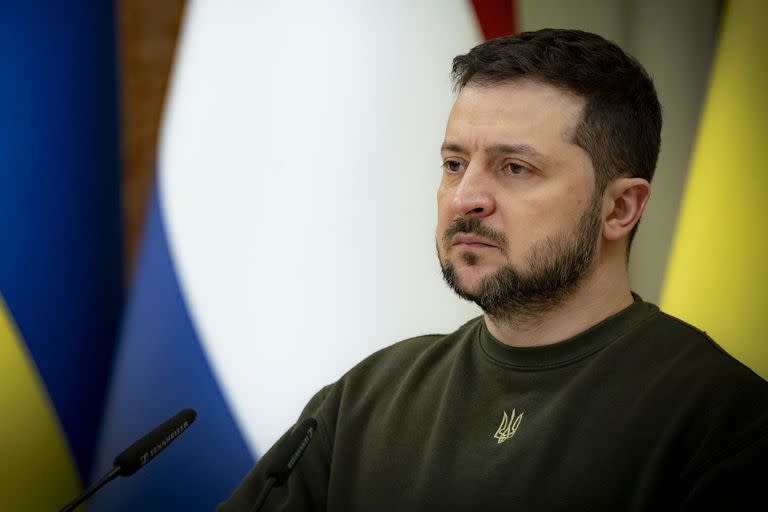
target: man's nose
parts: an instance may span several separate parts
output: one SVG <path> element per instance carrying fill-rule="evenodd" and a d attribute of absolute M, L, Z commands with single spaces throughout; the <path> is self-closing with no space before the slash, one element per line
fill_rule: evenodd
<path fill-rule="evenodd" d="M 453 203 L 452 202 L 455 216 L 478 217 L 485 217 L 491 215 L 495 208 L 495 203 L 492 192 L 492 179 L 478 167 L 473 167 L 470 165 L 464 173 L 460 183 L 454 194 Z"/>

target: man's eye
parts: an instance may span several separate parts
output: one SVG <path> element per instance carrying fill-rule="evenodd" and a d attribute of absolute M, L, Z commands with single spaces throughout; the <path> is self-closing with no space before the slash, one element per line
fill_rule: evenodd
<path fill-rule="evenodd" d="M 450 159 L 443 162 L 443 167 L 446 171 L 454 173 L 461 172 L 464 170 L 463 165 L 460 161 L 456 160 L 450 160 Z"/>
<path fill-rule="evenodd" d="M 521 175 L 525 174 L 530 171 L 528 168 L 522 165 L 517 163 L 512 162 L 504 165 L 504 170 L 509 173 L 515 175 Z"/>

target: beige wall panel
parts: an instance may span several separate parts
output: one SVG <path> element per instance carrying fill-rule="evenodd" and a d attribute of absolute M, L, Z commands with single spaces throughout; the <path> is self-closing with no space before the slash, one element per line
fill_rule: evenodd
<path fill-rule="evenodd" d="M 701 108 L 706 91 L 715 43 L 719 13 L 717 0 L 636 0 L 631 3 L 628 48 L 646 67 L 654 79 L 663 108 L 664 122 L 662 133 L 662 148 L 653 185 L 651 198 L 633 247 L 630 263 L 630 279 L 634 290 L 647 300 L 658 303 L 690 162 L 691 152 L 696 136 Z"/>
<path fill-rule="evenodd" d="M 545 28 L 563 28 L 578 29 L 597 33 L 622 46 L 626 45 L 626 34 L 625 23 L 628 8 L 626 0 L 587 0 L 579 1 L 557 0 L 517 0 L 518 17 L 521 31 L 527 31 Z"/>
<path fill-rule="evenodd" d="M 662 148 L 650 202 L 633 246 L 630 268 L 630 278 L 633 289 L 647 300 L 658 302 L 678 213 L 681 195 L 688 169 L 691 149 L 695 138 L 701 105 L 706 89 L 710 64 L 716 38 L 719 0 L 590 0 L 580 1 L 558 0 L 518 0 L 518 14 L 522 30 L 533 30 L 546 27 L 573 28 L 595 32 L 619 44 L 642 63 L 654 79 L 664 111 L 664 127 L 662 133 Z"/>

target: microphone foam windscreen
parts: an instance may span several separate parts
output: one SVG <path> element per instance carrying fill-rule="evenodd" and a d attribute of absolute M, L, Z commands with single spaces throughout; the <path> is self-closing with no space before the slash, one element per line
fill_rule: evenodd
<path fill-rule="evenodd" d="M 129 476 L 145 465 L 164 449 L 195 421 L 196 413 L 193 409 L 185 409 L 174 416 L 131 445 L 114 459 L 113 465 L 120 468 L 120 476 Z"/>
<path fill-rule="evenodd" d="M 284 442 L 276 448 L 275 456 L 267 470 L 266 477 L 275 477 L 275 488 L 283 484 L 303 453 L 310 441 L 318 422 L 313 418 L 308 418 L 299 425 Z"/>

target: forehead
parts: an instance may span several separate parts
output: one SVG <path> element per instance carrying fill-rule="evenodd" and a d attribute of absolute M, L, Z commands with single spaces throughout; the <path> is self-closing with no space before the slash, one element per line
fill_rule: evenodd
<path fill-rule="evenodd" d="M 579 96 L 546 84 L 529 80 L 517 80 L 493 85 L 479 85 L 470 83 L 461 90 L 451 110 L 446 131 L 446 141 L 451 138 L 476 139 L 476 143 L 500 141 L 484 141 L 485 138 L 502 138 L 509 142 L 542 145 L 562 143 L 573 145 L 572 139 L 574 131 L 581 118 L 585 101 Z"/>

